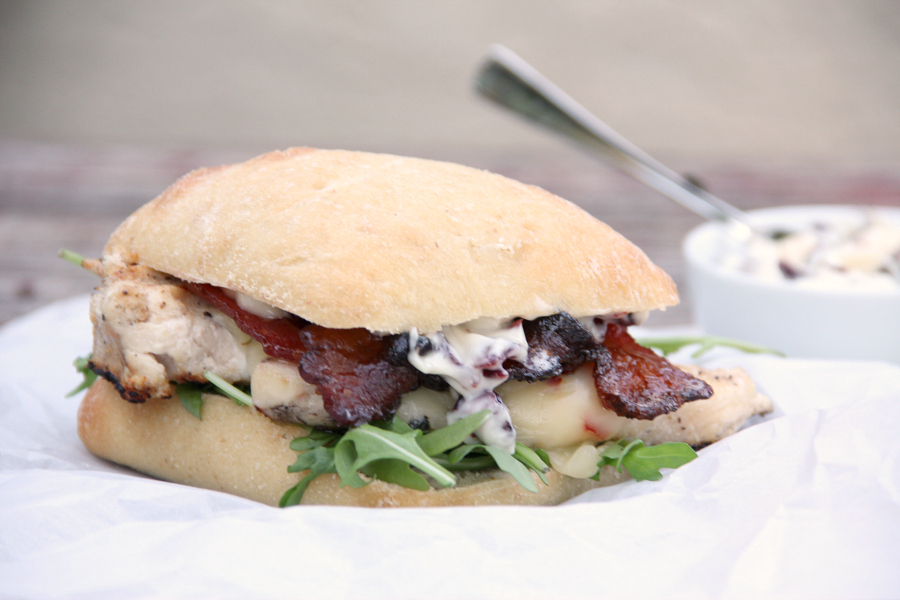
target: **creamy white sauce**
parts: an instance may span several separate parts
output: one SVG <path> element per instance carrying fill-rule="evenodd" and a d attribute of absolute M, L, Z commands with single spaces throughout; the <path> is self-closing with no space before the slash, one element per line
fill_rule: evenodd
<path fill-rule="evenodd" d="M 508 379 L 508 374 L 502 367 L 503 362 L 510 358 L 524 363 L 527 357 L 528 348 L 521 320 L 510 321 L 482 318 L 461 325 L 444 327 L 440 332 L 421 335 L 414 329 L 409 334 L 409 361 L 420 372 L 442 376 L 459 397 L 453 409 L 447 415 L 447 423 L 451 424 L 469 415 L 488 409 L 492 414 L 488 421 L 476 431 L 478 439 L 513 454 L 515 447 L 515 432 L 507 409 L 500 398 L 493 390 Z"/>
<path fill-rule="evenodd" d="M 539 369 L 542 363 L 552 364 L 554 358 L 534 352 L 529 357 L 527 342 L 521 320 L 503 320 L 482 318 L 459 325 L 445 327 L 439 332 L 423 335 L 413 329 L 410 333 L 408 359 L 415 368 L 424 373 L 441 375 L 451 388 L 457 403 L 447 415 L 447 423 L 451 424 L 466 416 L 488 409 L 493 415 L 475 434 L 483 443 L 499 447 L 510 453 L 515 451 L 516 429 L 513 425 L 509 410 L 495 390 L 499 386 L 508 380 L 508 374 L 502 366 L 505 360 L 512 359 Z M 601 343 L 609 323 L 616 322 L 627 326 L 643 323 L 648 312 L 628 313 L 621 312 L 578 319 Z"/>
<path fill-rule="evenodd" d="M 607 328 L 610 323 L 617 323 L 627 326 L 643 324 L 647 319 L 649 315 L 649 311 L 641 311 L 630 313 L 621 312 L 598 316 L 581 317 L 577 320 L 591 333 L 595 340 L 602 343 L 605 337 Z"/>
<path fill-rule="evenodd" d="M 243 293 L 223 288 L 226 294 L 230 297 L 235 300 L 239 307 L 245 311 L 254 315 L 267 319 L 285 318 L 289 316 L 288 312 L 271 305 L 265 302 Z"/>
<path fill-rule="evenodd" d="M 897 289 L 900 285 L 900 224 L 881 218 L 876 214 L 870 214 L 857 219 L 825 220 L 796 229 L 786 235 L 775 237 L 757 234 L 742 242 L 724 239 L 719 263 L 728 269 L 750 274 L 760 279 L 771 281 L 791 281 L 797 286 L 811 289 L 868 291 Z"/>

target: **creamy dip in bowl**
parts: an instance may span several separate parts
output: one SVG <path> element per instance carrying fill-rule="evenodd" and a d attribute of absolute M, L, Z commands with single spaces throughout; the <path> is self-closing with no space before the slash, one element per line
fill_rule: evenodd
<path fill-rule="evenodd" d="M 706 333 L 735 338 L 767 346 L 795 357 L 846 358 L 886 360 L 900 363 L 900 208 L 810 205 L 763 209 L 750 213 L 760 233 L 744 240 L 731 235 L 723 223 L 706 223 L 691 231 L 683 244 L 696 320 Z"/>

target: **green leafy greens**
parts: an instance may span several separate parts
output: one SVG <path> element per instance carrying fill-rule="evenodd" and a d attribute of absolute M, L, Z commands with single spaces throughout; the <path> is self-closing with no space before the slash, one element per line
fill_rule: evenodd
<path fill-rule="evenodd" d="M 252 399 L 245 386 L 238 386 L 227 382 L 218 376 L 208 371 L 203 374 L 209 380 L 205 383 L 196 382 L 174 383 L 178 397 L 185 409 L 198 419 L 202 421 L 202 393 L 217 393 L 230 398 L 240 405 L 245 406 L 253 406 Z"/>
<path fill-rule="evenodd" d="M 677 468 L 697 458 L 697 454 L 689 445 L 682 442 L 666 443 L 647 447 L 641 440 L 621 440 L 607 443 L 601 452 L 598 467 L 609 465 L 614 467 L 620 473 L 624 467 L 637 482 L 646 480 L 655 481 L 663 478 L 659 468 Z M 599 479 L 599 473 L 592 478 Z"/>
<path fill-rule="evenodd" d="M 202 402 L 202 393 L 205 391 L 202 386 L 194 384 L 176 384 L 176 392 L 184 408 L 199 420 L 202 420 L 201 416 Z"/>
<path fill-rule="evenodd" d="M 768 353 L 783 356 L 782 352 L 754 344 L 722 337 L 702 335 L 700 336 L 680 336 L 660 338 L 642 338 L 635 340 L 642 346 L 658 349 L 666 356 L 683 348 L 690 345 L 699 345 L 698 349 L 692 354 L 692 358 L 699 358 L 717 346 L 731 347 L 749 353 Z"/>
<path fill-rule="evenodd" d="M 516 443 L 516 454 L 511 455 L 499 448 L 493 446 L 478 444 L 466 444 L 459 447 L 449 454 L 450 463 L 457 463 L 473 452 L 477 454 L 483 453 L 490 457 L 500 469 L 510 474 L 522 487 L 531 492 L 536 493 L 538 489 L 529 471 L 533 466 L 525 462 L 521 449 L 526 447 Z M 549 484 L 542 472 L 547 468 L 538 460 L 541 464 L 538 469 L 534 469 L 545 484 Z"/>
<path fill-rule="evenodd" d="M 243 406 L 253 406 L 252 399 L 246 386 L 231 384 L 211 372 L 205 372 L 204 375 L 208 381 L 204 383 L 198 382 L 173 383 L 176 388 L 176 392 L 184 408 L 198 419 L 202 420 L 201 414 L 203 401 L 201 396 L 205 393 L 216 393 L 230 398 L 236 403 Z"/>
<path fill-rule="evenodd" d="M 533 471 L 547 484 L 544 474 L 549 464 L 536 452 L 518 443 L 513 456 L 496 447 L 464 443 L 491 415 L 487 410 L 466 417 L 448 426 L 425 434 L 396 418 L 389 422 L 375 422 L 354 428 L 341 435 L 313 430 L 308 436 L 295 439 L 291 444 L 292 449 L 301 453 L 289 472 L 310 471 L 299 483 L 287 491 L 280 500 L 280 507 L 298 504 L 312 480 L 325 473 L 338 473 L 343 485 L 359 488 L 375 479 L 422 491 L 431 487 L 428 477 L 439 486 L 449 487 L 457 483 L 452 471 L 498 468 L 508 473 L 526 489 L 536 493 L 537 487 L 529 472 Z"/>
<path fill-rule="evenodd" d="M 78 372 L 82 375 L 83 381 L 75 388 L 68 393 L 65 397 L 67 398 L 71 397 L 88 388 L 96 381 L 97 375 L 94 371 L 90 369 L 89 364 L 92 354 L 86 355 L 88 356 L 76 358 L 73 364 Z"/>
<path fill-rule="evenodd" d="M 83 256 L 73 251 L 65 249 L 60 249 L 58 252 L 58 256 L 63 259 L 77 266 L 82 267 L 83 262 L 85 260 Z"/>
<path fill-rule="evenodd" d="M 339 434 L 325 432 L 313 429 L 307 436 L 294 439 L 290 445 L 291 449 L 300 453 L 296 462 L 288 468 L 288 472 L 294 473 L 307 470 L 311 471 L 294 486 L 285 492 L 279 502 L 279 506 L 283 507 L 298 504 L 309 485 L 316 477 L 328 473 L 335 473 L 334 452 L 334 444 L 341 438 Z"/>
<path fill-rule="evenodd" d="M 335 465 L 343 485 L 359 488 L 368 484 L 360 476 L 360 472 L 374 478 L 422 491 L 426 490 L 430 487 L 425 477 L 413 471 L 409 468 L 414 466 L 431 476 L 443 487 L 449 487 L 455 483 L 455 477 L 448 471 L 435 463 L 423 452 L 418 444 L 417 439 L 421 434 L 414 430 L 406 433 L 400 433 L 366 424 L 348 431 L 335 446 Z"/>
<path fill-rule="evenodd" d="M 253 402 L 251 396 L 245 391 L 240 389 L 236 386 L 227 382 L 219 376 L 210 371 L 206 371 L 203 376 L 220 392 L 233 400 L 239 404 L 253 407 Z"/>

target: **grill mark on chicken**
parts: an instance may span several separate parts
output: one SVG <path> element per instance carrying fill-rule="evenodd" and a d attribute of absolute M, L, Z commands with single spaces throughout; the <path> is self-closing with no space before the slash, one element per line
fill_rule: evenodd
<path fill-rule="evenodd" d="M 151 396 L 150 391 L 131 388 L 124 386 L 119 378 L 113 372 L 103 368 L 92 361 L 88 361 L 88 366 L 94 373 L 110 382 L 123 399 L 135 404 L 140 404 L 146 402 Z M 162 396 L 165 398 L 172 396 Z"/>

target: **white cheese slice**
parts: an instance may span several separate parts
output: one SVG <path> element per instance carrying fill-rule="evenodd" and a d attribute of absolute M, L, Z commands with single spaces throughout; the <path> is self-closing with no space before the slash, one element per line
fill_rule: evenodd
<path fill-rule="evenodd" d="M 605 440 L 616 436 L 625 419 L 602 407 L 596 389 L 592 372 L 594 364 L 586 364 L 572 374 L 532 383 L 510 381 L 496 389 L 508 408 L 520 442 L 531 447 L 554 448 L 570 446 L 589 440 Z"/>

